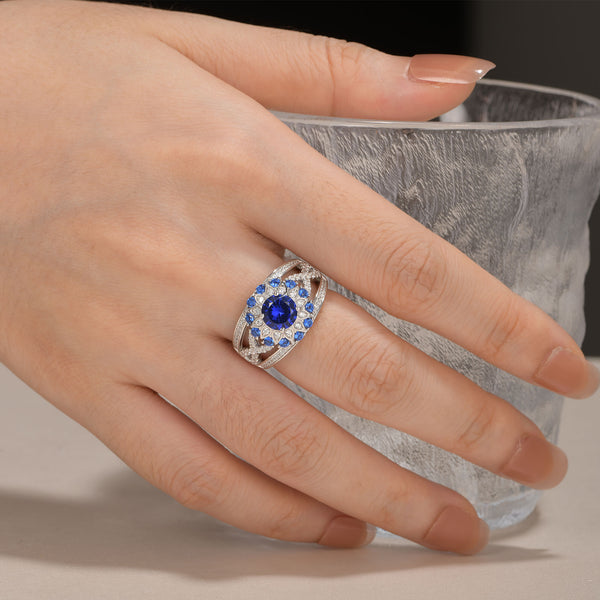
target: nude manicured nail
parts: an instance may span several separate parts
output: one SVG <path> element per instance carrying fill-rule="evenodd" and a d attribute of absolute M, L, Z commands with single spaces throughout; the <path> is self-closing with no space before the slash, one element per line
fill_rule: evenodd
<path fill-rule="evenodd" d="M 411 58 L 407 74 L 409 78 L 420 82 L 466 84 L 478 81 L 490 70 L 495 67 L 495 64 L 487 60 L 465 56 L 440 54 L 421 54 Z"/>
<path fill-rule="evenodd" d="M 598 389 L 600 382 L 600 374 L 594 365 L 587 361 L 581 356 L 570 350 L 558 346 L 553 350 L 534 376 L 534 381 L 559 393 L 574 398 L 585 398 L 591 396 Z"/>
<path fill-rule="evenodd" d="M 454 506 L 447 506 L 440 514 L 425 536 L 423 543 L 427 546 L 437 550 L 451 551 L 461 554 L 469 555 L 477 553 L 486 546 L 489 538 L 489 528 L 485 522 L 474 515 Z"/>
<path fill-rule="evenodd" d="M 374 538 L 376 534 L 376 528 L 369 524 L 347 516 L 340 516 L 333 519 L 328 525 L 324 533 L 318 541 L 319 544 L 332 547 L 345 548 L 349 548 L 358 547 L 369 544 Z"/>
<path fill-rule="evenodd" d="M 539 489 L 547 489 L 555 486 L 564 478 L 568 467 L 568 461 L 564 452 L 557 447 L 543 439 L 528 434 L 520 440 L 513 455 L 500 473 L 505 476 Z"/>

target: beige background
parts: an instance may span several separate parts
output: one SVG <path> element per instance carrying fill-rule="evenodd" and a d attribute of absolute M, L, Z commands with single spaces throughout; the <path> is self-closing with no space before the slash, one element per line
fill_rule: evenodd
<path fill-rule="evenodd" d="M 380 537 L 368 548 L 350 551 L 328 550 L 316 546 L 276 542 L 242 532 L 182 507 L 133 473 L 86 431 L 60 413 L 0 365 L 0 391 L 2 399 L 0 426 L 0 600 L 138 599 L 298 599 L 486 599 L 600 600 L 600 434 L 600 398 L 566 402 L 560 445 L 566 450 L 572 463 L 567 478 L 557 489 L 546 492 L 533 515 L 524 524 L 494 534 L 490 545 L 480 556 L 466 558 L 429 551 L 408 542 Z"/>

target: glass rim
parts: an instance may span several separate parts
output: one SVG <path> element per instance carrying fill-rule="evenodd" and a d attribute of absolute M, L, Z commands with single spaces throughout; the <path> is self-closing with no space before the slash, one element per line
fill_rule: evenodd
<path fill-rule="evenodd" d="M 596 121 L 600 124 L 600 99 L 576 92 L 551 87 L 501 80 L 488 79 L 477 82 L 477 85 L 513 88 L 564 97 L 582 102 L 591 108 L 595 108 L 597 112 L 587 115 L 538 120 L 502 121 L 469 121 L 461 122 L 377 120 L 356 118 L 336 117 L 321 115 L 314 115 L 280 111 L 271 111 L 278 119 L 292 123 L 349 127 L 405 129 L 445 130 L 466 129 L 470 130 L 477 129 L 509 129 L 563 127 L 580 124 L 586 121 Z"/>

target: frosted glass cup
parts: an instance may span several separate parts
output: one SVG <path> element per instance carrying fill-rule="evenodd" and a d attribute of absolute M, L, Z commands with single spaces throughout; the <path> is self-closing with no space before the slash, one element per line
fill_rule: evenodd
<path fill-rule="evenodd" d="M 588 219 L 600 190 L 600 100 L 560 90 L 490 80 L 479 83 L 465 103 L 436 121 L 424 123 L 370 121 L 277 113 L 278 117 L 318 151 L 465 253 L 515 292 L 544 309 L 581 344 L 585 328 L 583 308 L 584 280 L 589 262 Z M 276 377 L 352 434 L 402 466 L 465 495 L 492 528 L 506 527 L 523 519 L 534 509 L 541 492 L 495 475 L 456 456 L 406 434 L 352 415 L 309 393 L 275 373 Z M 396 318 L 334 282 L 331 287 L 363 307 L 395 334 L 466 376 L 486 390 L 510 402 L 536 422 L 549 440 L 556 444 L 563 400 L 559 395 L 524 382 L 500 370 L 436 334 Z"/>

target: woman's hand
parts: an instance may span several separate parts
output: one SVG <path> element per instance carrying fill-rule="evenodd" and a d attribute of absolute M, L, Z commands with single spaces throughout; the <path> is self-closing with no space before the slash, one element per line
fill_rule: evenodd
<path fill-rule="evenodd" d="M 575 397 L 592 393 L 597 380 L 574 341 L 542 311 L 517 296 L 451 246 L 308 147 L 266 109 L 385 119 L 428 119 L 460 103 L 472 90 L 471 83 L 434 85 L 415 78 L 474 81 L 485 64 L 472 61 L 418 59 L 408 77 L 410 58 L 388 56 L 358 45 L 292 32 L 264 29 L 201 16 L 90 2 L 7 0 L 0 4 L 0 359 L 42 395 L 94 433 L 136 471 L 182 503 L 250 531 L 277 538 L 342 546 L 357 546 L 370 540 L 369 522 L 430 547 L 471 554 L 485 545 L 488 530 L 461 495 L 409 473 L 353 438 L 266 373 L 239 358 L 229 341 L 248 292 L 280 263 L 286 246 L 337 281 L 397 316 L 432 329 L 518 377 Z M 349 301 L 331 292 L 312 331 L 277 369 L 310 391 L 359 415 L 404 430 L 504 476 L 540 488 L 556 485 L 565 474 L 566 458 L 516 409 L 403 342 Z"/>

